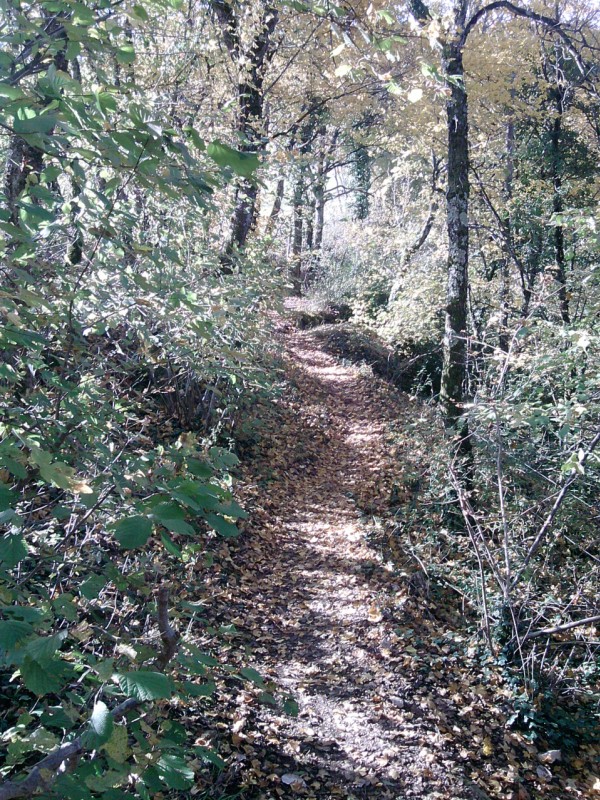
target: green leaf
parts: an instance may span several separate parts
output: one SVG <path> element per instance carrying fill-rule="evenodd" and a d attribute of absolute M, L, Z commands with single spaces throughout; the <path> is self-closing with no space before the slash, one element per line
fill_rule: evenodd
<path fill-rule="evenodd" d="M 133 6 L 132 13 L 134 17 L 142 21 L 148 21 L 149 17 L 147 11 L 142 5 L 137 4 Z"/>
<path fill-rule="evenodd" d="M 4 511 L 9 509 L 13 507 L 17 500 L 17 498 L 13 491 L 5 484 L 0 482 L 0 511 Z"/>
<path fill-rule="evenodd" d="M 122 547 L 129 549 L 140 547 L 146 544 L 152 533 L 152 521 L 146 517 L 137 515 L 120 520 L 114 527 L 114 536 Z"/>
<path fill-rule="evenodd" d="M 25 622 L 17 620 L 9 620 L 0 622 L 0 649 L 7 651 L 12 649 L 15 645 L 33 635 L 34 631 L 31 625 Z"/>
<path fill-rule="evenodd" d="M 144 701 L 169 698 L 171 696 L 173 689 L 170 679 L 162 673 L 146 671 L 136 671 L 118 675 L 118 682 L 122 691 L 129 696 L 139 700 Z"/>
<path fill-rule="evenodd" d="M 87 577 L 80 586 L 79 589 L 80 594 L 85 598 L 89 600 L 93 600 L 97 598 L 101 591 L 107 583 L 106 577 L 101 575 L 93 574 Z"/>
<path fill-rule="evenodd" d="M 57 117 L 52 113 L 38 114 L 28 109 L 26 113 L 15 119 L 12 126 L 15 133 L 23 135 L 39 133 L 45 134 L 50 132 L 57 124 Z"/>
<path fill-rule="evenodd" d="M 70 622 L 75 622 L 78 617 L 78 610 L 71 593 L 63 593 L 56 598 L 52 603 L 56 615 L 65 619 Z"/>
<path fill-rule="evenodd" d="M 51 693 L 59 693 L 62 687 L 62 682 L 60 678 L 60 671 L 56 670 L 57 662 L 50 661 L 42 664 L 35 660 L 30 658 L 26 658 L 20 668 L 21 677 L 27 689 L 33 693 L 40 696 Z"/>
<path fill-rule="evenodd" d="M 283 709 L 284 713 L 288 715 L 293 717 L 297 717 L 299 713 L 299 707 L 297 702 L 293 699 L 287 699 L 283 705 Z"/>
<path fill-rule="evenodd" d="M 5 569 L 12 569 L 24 558 L 29 554 L 23 538 L 20 534 L 9 534 L 0 538 L 0 562 Z"/>
<path fill-rule="evenodd" d="M 246 153 L 236 150 L 217 140 L 215 140 L 208 146 L 207 151 L 208 155 L 221 167 L 229 168 L 238 175 L 244 177 L 250 177 L 260 164 L 258 156 L 253 153 Z"/>
<path fill-rule="evenodd" d="M 192 697 L 211 697 L 216 690 L 216 685 L 212 682 L 201 684 L 197 684 L 187 680 L 183 685 L 184 693 Z"/>
<path fill-rule="evenodd" d="M 40 465 L 40 475 L 45 481 L 54 485 L 59 488 L 68 490 L 72 487 L 75 473 L 74 469 L 68 465 L 62 462 L 53 462 L 55 463 Z"/>
<path fill-rule="evenodd" d="M 73 13 L 72 20 L 75 25 L 84 26 L 88 26 L 93 25 L 95 18 L 92 10 L 83 4 L 78 2 L 70 4 Z"/>
<path fill-rule="evenodd" d="M 22 620 L 37 625 L 42 624 L 48 616 L 43 611 L 38 608 L 27 606 L 14 605 L 12 606 L 2 606 L 0 609 L 4 615 L 13 618 Z"/>
<path fill-rule="evenodd" d="M 22 89 L 3 82 L 0 85 L 0 98 L 11 100 L 15 100 L 23 98 L 23 93 Z"/>
<path fill-rule="evenodd" d="M 2 461 L 3 465 L 16 477 L 20 479 L 27 479 L 27 470 L 25 466 L 20 462 L 8 456 L 3 456 Z"/>
<path fill-rule="evenodd" d="M 172 754 L 163 754 L 159 760 L 156 767 L 161 779 L 170 789 L 179 790 L 184 790 L 189 788 L 194 782 L 194 772 L 183 758 Z"/>
<path fill-rule="evenodd" d="M 260 688 L 265 688 L 266 684 L 265 684 L 264 680 L 258 671 L 250 667 L 247 667 L 240 670 L 239 673 L 241 676 L 252 682 Z"/>
<path fill-rule="evenodd" d="M 385 10 L 379 10 L 375 13 L 380 17 L 388 24 L 391 25 L 395 24 L 395 19 L 389 11 Z"/>
<path fill-rule="evenodd" d="M 59 650 L 68 634 L 66 629 L 50 636 L 41 636 L 37 637 L 26 645 L 24 648 L 25 655 L 41 664 L 50 662 L 57 650 Z"/>
<path fill-rule="evenodd" d="M 183 559 L 183 554 L 181 550 L 163 530 L 160 535 L 162 543 L 167 551 L 172 555 L 181 560 Z"/>
<path fill-rule="evenodd" d="M 128 732 L 125 725 L 117 725 L 113 727 L 110 739 L 105 744 L 103 748 L 108 757 L 120 764 L 124 764 L 127 760 L 130 754 L 128 743 Z M 106 799 L 106 794 L 102 796 Z"/>
<path fill-rule="evenodd" d="M 224 760 L 219 755 L 209 748 L 201 746 L 197 746 L 193 748 L 194 752 L 199 758 L 212 764 L 218 768 L 221 769 L 225 768 L 226 764 Z"/>
<path fill-rule="evenodd" d="M 89 723 L 89 732 L 93 741 L 92 747 L 98 748 L 107 742 L 110 738 L 112 734 L 114 722 L 112 714 L 104 702 L 98 700 L 95 704 Z"/>
<path fill-rule="evenodd" d="M 132 64 L 135 60 L 136 56 L 134 48 L 131 44 L 127 44 L 122 46 L 116 51 L 115 55 L 117 62 L 121 65 L 128 65 Z"/>
<path fill-rule="evenodd" d="M 248 518 L 248 513 L 235 501 L 231 500 L 226 502 L 219 505 L 219 511 L 226 516 L 229 516 L 244 519 Z"/>
<path fill-rule="evenodd" d="M 114 658 L 108 658 L 110 659 L 103 660 L 97 663 L 94 667 L 99 678 L 103 681 L 108 681 L 111 677 L 114 671 Z"/>
<path fill-rule="evenodd" d="M 215 514 L 207 514 L 206 519 L 207 523 L 221 535 L 226 538 L 235 537 L 239 535 L 239 530 L 234 524 Z"/>
<path fill-rule="evenodd" d="M 197 477 L 208 479 L 214 476 L 214 469 L 206 462 L 195 459 L 189 459 L 187 463 L 188 471 L 192 474 Z"/>
<path fill-rule="evenodd" d="M 159 504 L 152 509 L 152 514 L 157 520 L 162 525 L 172 532 L 184 535 L 195 535 L 196 531 L 190 524 L 185 521 L 186 513 L 181 506 L 174 502 L 167 502 Z"/>

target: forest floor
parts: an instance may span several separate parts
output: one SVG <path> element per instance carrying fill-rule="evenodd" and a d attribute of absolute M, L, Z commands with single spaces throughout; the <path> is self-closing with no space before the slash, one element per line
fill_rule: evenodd
<path fill-rule="evenodd" d="M 586 754 L 580 754 L 580 775 L 539 750 L 520 733 L 507 727 L 510 693 L 497 671 L 483 659 L 476 635 L 469 637 L 459 595 L 431 584 L 413 557 L 392 561 L 384 544 L 390 527 L 390 503 L 410 505 L 415 476 L 429 467 L 428 437 L 435 436 L 436 425 L 429 408 L 374 377 L 367 369 L 328 356 L 315 331 L 300 331 L 281 318 L 276 323 L 287 387 L 278 399 L 258 402 L 243 426 L 242 503 L 252 512 L 240 539 L 222 546 L 206 587 L 206 618 L 216 627 L 232 625 L 230 638 L 217 646 L 220 658 L 257 669 L 266 685 L 223 690 L 219 708 L 205 715 L 206 743 L 217 746 L 227 765 L 206 798 L 371 798 L 375 800 L 411 798 L 485 798 L 590 797 L 594 795 Z"/>

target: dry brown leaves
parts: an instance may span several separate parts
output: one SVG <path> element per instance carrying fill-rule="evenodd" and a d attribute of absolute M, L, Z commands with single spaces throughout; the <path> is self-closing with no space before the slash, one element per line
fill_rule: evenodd
<path fill-rule="evenodd" d="M 579 763 L 565 762 L 561 754 L 541 752 L 522 735 L 507 728 L 510 692 L 491 663 L 486 664 L 468 639 L 457 596 L 434 593 L 414 565 L 404 572 L 367 543 L 380 514 L 384 516 L 393 492 L 395 503 L 410 502 L 415 468 L 427 466 L 427 456 L 408 435 L 392 449 L 389 444 L 389 429 L 414 425 L 415 417 L 423 416 L 423 430 L 435 437 L 436 427 L 425 411 L 361 369 L 342 365 L 323 352 L 311 332 L 298 332 L 280 323 L 289 386 L 277 402 L 262 402 L 253 410 L 258 432 L 246 445 L 245 466 L 238 492 L 251 517 L 239 542 L 222 546 L 206 589 L 205 615 L 214 627 L 235 624 L 236 635 L 230 639 L 214 638 L 221 657 L 231 663 L 256 667 L 267 684 L 254 690 L 224 683 L 214 711 L 188 723 L 202 726 L 207 743 L 216 744 L 227 765 L 208 796 L 227 797 L 239 789 L 243 798 L 508 798 L 520 800 L 593 796 L 592 751 L 579 754 Z M 271 705 L 270 692 L 295 698 L 299 712 L 296 718 Z"/>

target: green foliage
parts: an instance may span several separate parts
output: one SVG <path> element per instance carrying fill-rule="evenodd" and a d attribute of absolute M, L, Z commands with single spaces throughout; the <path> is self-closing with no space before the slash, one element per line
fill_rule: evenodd
<path fill-rule="evenodd" d="M 159 792 L 190 789 L 195 776 L 185 730 L 173 739 L 170 699 L 189 695 L 209 703 L 219 665 L 194 654 L 191 641 L 180 644 L 187 655 L 160 671 L 147 620 L 156 620 L 154 586 L 172 571 L 199 576 L 215 537 L 235 537 L 244 511 L 233 499 L 231 473 L 238 459 L 219 445 L 239 398 L 252 385 L 266 384 L 260 362 L 264 344 L 262 311 L 276 290 L 260 259 L 248 261 L 246 274 L 224 279 L 208 222 L 217 212 L 216 197 L 235 176 L 251 177 L 259 159 L 214 140 L 207 148 L 196 126 L 166 117 L 144 86 L 146 63 L 139 58 L 167 7 L 159 1 L 121 11 L 108 6 L 60 1 L 9 10 L 0 61 L 0 123 L 9 137 L 7 159 L 14 165 L 5 182 L 0 221 L 4 276 L 1 312 L 0 518 L 0 686 L 3 708 L 0 736 L 8 749 L 2 775 L 14 777 L 59 745 L 64 731 L 98 754 L 92 762 L 83 757 L 74 775 L 59 775 L 51 796 L 79 798 L 132 796 L 150 797 Z M 159 702 L 152 729 L 133 712 L 115 718 L 114 711 L 127 697 L 144 705 Z M 180 617 L 175 598 L 169 613 Z"/>

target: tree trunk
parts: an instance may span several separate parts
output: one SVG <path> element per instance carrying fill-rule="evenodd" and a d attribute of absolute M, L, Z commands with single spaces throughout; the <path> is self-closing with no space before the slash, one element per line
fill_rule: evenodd
<path fill-rule="evenodd" d="M 512 198 L 514 168 L 515 136 L 514 121 L 511 115 L 507 123 L 506 132 L 506 157 L 504 181 L 504 199 L 506 206 L 503 222 L 504 226 L 504 248 L 503 259 L 500 270 L 500 288 L 499 292 L 500 308 L 500 323 L 499 346 L 503 352 L 508 352 L 510 343 L 508 331 L 510 295 L 510 265 L 511 227 L 510 212 L 508 205 Z"/>
<path fill-rule="evenodd" d="M 312 251 L 314 247 L 315 217 L 316 200 L 313 193 L 311 199 L 306 208 L 306 218 L 305 247 L 307 251 Z"/>
<path fill-rule="evenodd" d="M 285 178 L 281 177 L 278 180 L 276 188 L 275 197 L 272 209 L 265 225 L 265 235 L 269 235 L 272 231 L 281 210 L 284 196 L 285 182 Z"/>
<path fill-rule="evenodd" d="M 10 136 L 4 178 L 4 192 L 10 217 L 10 222 L 18 227 L 19 221 L 19 215 L 18 200 L 27 185 L 27 180 L 30 175 L 39 175 L 43 168 L 43 150 L 33 146 L 17 135 Z"/>
<path fill-rule="evenodd" d="M 302 291 L 302 279 L 301 275 L 302 263 L 303 225 L 304 221 L 303 216 L 303 205 L 305 189 L 303 172 L 301 172 L 297 179 L 294 191 L 293 204 L 293 223 L 292 254 L 291 275 L 294 295 L 301 296 Z"/>
<path fill-rule="evenodd" d="M 278 20 L 278 10 L 268 4 L 264 5 L 259 31 L 253 38 L 249 46 L 243 46 L 243 37 L 240 28 L 239 12 L 229 0 L 212 0 L 211 4 L 221 28 L 223 40 L 238 71 L 238 83 L 237 87 L 238 109 L 237 131 L 240 142 L 240 151 L 248 153 L 259 153 L 263 148 L 263 120 L 264 104 L 263 87 L 266 68 L 273 56 L 272 39 Z M 222 259 L 225 271 L 230 271 L 232 256 L 244 248 L 257 216 L 258 184 L 250 178 L 241 178 L 237 184 L 230 236 Z"/>
<path fill-rule="evenodd" d="M 321 152 L 319 156 L 316 180 L 313 189 L 315 204 L 315 223 L 313 249 L 316 251 L 321 251 L 323 237 L 326 199 L 325 198 L 325 153 Z"/>
<path fill-rule="evenodd" d="M 550 141 L 551 141 L 552 175 L 553 187 L 553 214 L 560 214 L 564 211 L 562 192 L 561 159 L 562 107 L 562 100 L 558 91 L 553 93 L 557 112 L 552 125 Z M 558 296 L 561 319 L 566 324 L 570 324 L 570 317 L 569 302 L 566 281 L 566 266 L 564 236 L 564 228 L 562 224 L 554 225 L 553 236 L 554 252 L 555 260 L 553 272 L 554 277 L 558 284 Z"/>
<path fill-rule="evenodd" d="M 444 346 L 444 360 L 442 373 L 440 399 L 446 427 L 453 428 L 457 426 L 462 415 L 463 394 L 466 375 L 467 343 L 466 338 L 469 241 L 468 220 L 469 201 L 468 126 L 468 107 L 461 47 L 459 43 L 452 41 L 445 45 L 443 66 L 448 79 L 450 93 L 447 103 L 448 156 L 447 220 L 448 242 L 448 267 Z"/>

